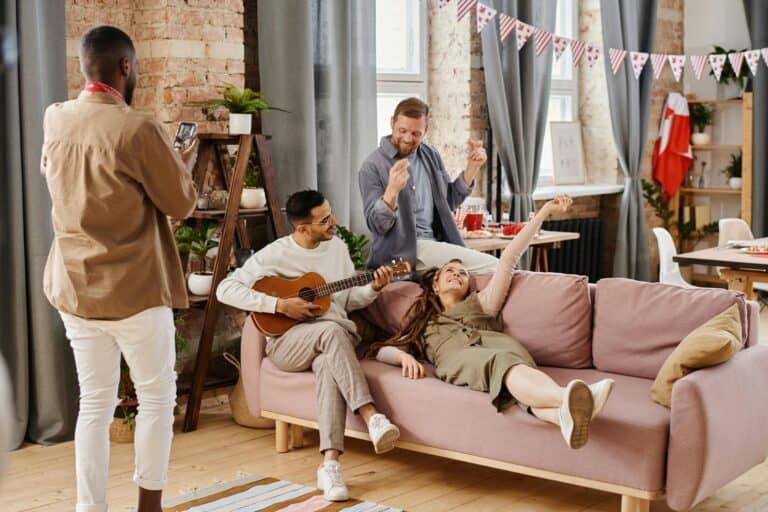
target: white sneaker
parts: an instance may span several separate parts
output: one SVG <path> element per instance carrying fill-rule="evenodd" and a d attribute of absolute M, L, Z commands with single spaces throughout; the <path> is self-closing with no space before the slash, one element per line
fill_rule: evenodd
<path fill-rule="evenodd" d="M 349 499 L 349 495 L 348 490 L 344 482 L 340 463 L 337 461 L 326 461 L 317 469 L 317 487 L 323 491 L 325 499 L 329 501 L 345 501 Z"/>
<path fill-rule="evenodd" d="M 591 419 L 593 420 L 602 410 L 614 386 L 615 380 L 607 378 L 588 386 L 592 394 L 594 406 Z"/>
<path fill-rule="evenodd" d="M 392 424 L 383 414 L 378 413 L 371 416 L 368 426 L 368 431 L 376 453 L 379 454 L 385 453 L 393 449 L 396 441 L 399 439 L 400 433 L 398 427 Z"/>
<path fill-rule="evenodd" d="M 559 409 L 559 416 L 561 432 L 569 448 L 576 449 L 583 447 L 588 439 L 588 431 L 594 408 L 594 402 L 590 388 L 582 380 L 574 379 L 566 387 L 562 403 Z"/>

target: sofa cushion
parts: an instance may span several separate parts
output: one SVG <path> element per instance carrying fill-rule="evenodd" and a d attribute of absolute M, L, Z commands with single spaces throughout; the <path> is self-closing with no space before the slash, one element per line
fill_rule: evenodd
<path fill-rule="evenodd" d="M 581 276 L 550 273 L 519 272 L 514 273 L 509 295 L 502 310 L 504 331 L 525 346 L 539 365 L 575 368 L 587 368 L 592 366 L 591 332 L 592 306 L 587 277 Z M 390 335 L 397 331 L 410 306 L 422 292 L 420 286 L 411 282 L 399 282 L 386 287 L 372 305 L 367 308 L 366 317 Z M 472 288 L 482 290 L 490 280 L 491 274 L 481 274 L 472 276 Z"/>
<path fill-rule="evenodd" d="M 541 367 L 561 385 L 577 377 L 591 383 L 610 376 L 617 382 L 602 413 L 591 425 L 589 443 L 578 451 L 567 447 L 558 428 L 525 413 L 519 407 L 511 407 L 500 415 L 491 404 L 488 394 L 450 385 L 435 378 L 431 367 L 427 367 L 428 378 L 417 380 L 403 379 L 399 368 L 366 359 L 361 363 L 376 404 L 401 430 L 401 440 L 472 455 L 651 491 L 663 489 L 669 421 L 669 410 L 649 400 L 650 380 L 605 373 L 590 369 L 582 370 Z M 315 421 L 317 413 L 313 374 L 309 372 L 288 375 L 278 369 L 266 358 L 261 367 L 261 401 L 263 410 Z M 347 428 L 361 432 L 367 431 L 358 416 L 348 413 Z"/>
<path fill-rule="evenodd" d="M 598 281 L 594 309 L 594 322 L 592 344 L 594 365 L 599 370 L 652 379 L 656 377 L 663 363 L 678 344 L 692 331 L 735 303 L 739 310 L 743 340 L 747 337 L 746 303 L 742 293 L 728 290 L 700 288 L 692 289 L 657 283 L 649 283 L 620 278 L 609 278 Z"/>
<path fill-rule="evenodd" d="M 676 381 L 695 370 L 720 364 L 728 360 L 742 348 L 741 324 L 737 305 L 734 304 L 688 334 L 672 352 L 664 362 L 655 380 L 651 390 L 651 397 L 658 403 L 670 407 L 671 403 L 672 387 Z"/>

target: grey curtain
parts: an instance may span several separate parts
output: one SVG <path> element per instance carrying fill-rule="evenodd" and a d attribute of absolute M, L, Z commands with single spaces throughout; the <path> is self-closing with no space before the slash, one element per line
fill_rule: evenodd
<path fill-rule="evenodd" d="M 357 186 L 357 172 L 365 157 L 377 147 L 376 132 L 376 64 L 375 41 L 375 2 L 350 0 L 263 0 L 258 3 L 259 37 L 259 61 L 262 91 L 267 99 L 292 113 L 268 112 L 263 115 L 263 131 L 272 135 L 273 158 L 282 200 L 297 189 L 318 188 L 331 202 L 339 222 L 358 232 L 366 232 L 361 200 Z"/>
<path fill-rule="evenodd" d="M 625 277 L 646 281 L 650 279 L 649 251 L 645 225 L 645 216 L 640 175 L 647 130 L 652 84 L 652 70 L 649 62 L 639 79 L 635 79 L 630 64 L 624 65 L 614 77 L 610 67 L 608 48 L 625 49 L 629 51 L 653 52 L 656 26 L 657 0 L 600 0 L 604 47 L 603 53 L 614 140 L 619 161 L 625 177 L 624 191 L 620 208 L 613 273 L 614 277 Z"/>
<path fill-rule="evenodd" d="M 763 237 L 768 235 L 768 209 L 766 205 L 768 198 L 768 149 L 763 142 L 768 136 L 768 77 L 765 72 L 761 71 L 752 79 L 753 89 L 753 143 L 752 166 L 752 229 L 756 237 Z M 752 48 L 762 48 L 768 46 L 768 3 L 762 0 L 744 0 L 744 6 L 748 23 Z"/>
<path fill-rule="evenodd" d="M 39 170 L 43 111 L 48 104 L 66 99 L 65 15 L 64 3 L 41 0 L 17 0 L 4 3 L 3 12 L 7 28 L 17 33 L 20 59 L 17 65 L 10 66 L 2 78 L 3 140 L 6 146 L 5 166 L 0 173 L 0 223 L 6 232 L 0 239 L 0 313 L 0 350 L 9 367 L 15 403 L 15 429 L 12 434 L 14 447 L 19 445 L 26 439 L 34 442 L 49 443 L 72 439 L 76 417 L 78 392 L 73 358 L 59 318 L 42 293 L 42 274 L 52 235 L 49 197 Z"/>
<path fill-rule="evenodd" d="M 534 54 L 535 40 L 533 35 L 519 53 L 513 33 L 502 45 L 499 39 L 498 24 L 494 21 L 482 31 L 481 36 L 489 118 L 505 176 L 511 195 L 510 220 L 527 220 L 528 213 L 535 209 L 532 195 L 538 179 L 543 140 L 546 128 L 551 79 L 552 51 L 551 45 L 539 58 Z M 495 0 L 489 4 L 497 10 L 531 25 L 554 32 L 556 17 L 556 0 Z"/>

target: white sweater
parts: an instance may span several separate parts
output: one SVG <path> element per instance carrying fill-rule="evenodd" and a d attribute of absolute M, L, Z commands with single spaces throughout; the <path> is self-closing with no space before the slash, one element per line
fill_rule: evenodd
<path fill-rule="evenodd" d="M 319 273 L 327 283 L 354 276 L 355 272 L 346 244 L 340 239 L 336 237 L 329 241 L 323 242 L 315 249 L 305 249 L 294 240 L 292 234 L 277 240 L 257 252 L 240 268 L 233 272 L 219 284 L 216 294 L 219 301 L 243 310 L 274 314 L 278 298 L 254 291 L 251 286 L 262 277 L 273 276 L 288 278 L 297 278 L 309 272 Z M 378 295 L 369 284 L 364 286 L 352 288 L 333 294 L 330 309 L 317 320 L 330 320 L 338 323 L 352 333 L 356 334 L 355 324 L 347 316 L 347 312 L 366 307 L 375 300 Z"/>

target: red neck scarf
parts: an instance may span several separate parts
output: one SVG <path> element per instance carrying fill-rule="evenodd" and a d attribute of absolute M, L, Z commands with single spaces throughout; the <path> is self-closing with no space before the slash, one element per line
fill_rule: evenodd
<path fill-rule="evenodd" d="M 123 95 L 118 91 L 112 87 L 108 85 L 101 82 L 94 81 L 92 82 L 87 82 L 85 86 L 85 91 L 89 92 L 93 92 L 104 93 L 109 94 L 125 102 Z"/>

